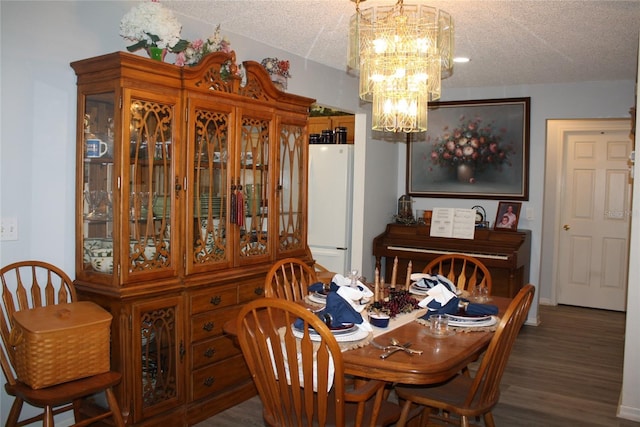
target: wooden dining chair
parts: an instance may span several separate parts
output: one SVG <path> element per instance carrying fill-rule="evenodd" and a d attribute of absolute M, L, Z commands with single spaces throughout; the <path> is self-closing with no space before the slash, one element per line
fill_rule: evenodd
<path fill-rule="evenodd" d="M 13 328 L 13 313 L 38 307 L 69 303 L 77 301 L 76 291 L 69 276 L 56 266 L 40 261 L 21 261 L 0 268 L 1 292 L 0 334 L 4 345 L 0 350 L 0 363 L 7 381 L 5 388 L 7 394 L 15 397 L 7 418 L 6 426 L 11 427 L 24 426 L 41 420 L 43 427 L 54 427 L 54 415 L 73 410 L 76 426 L 84 426 L 108 418 L 112 418 L 112 424 L 118 427 L 124 427 L 124 422 L 112 388 L 120 382 L 121 374 L 117 372 L 108 372 L 77 380 L 35 390 L 14 376 L 16 355 L 10 336 Z M 108 408 L 93 416 L 83 416 L 81 409 L 83 399 L 104 391 Z M 19 420 L 24 402 L 44 410 L 40 415 L 27 419 Z"/>
<path fill-rule="evenodd" d="M 334 336 L 320 318 L 300 304 L 282 299 L 264 298 L 247 303 L 241 310 L 237 318 L 238 341 L 263 405 L 263 416 L 267 425 L 280 427 L 293 426 L 384 426 L 397 422 L 401 409 L 395 404 L 384 400 L 385 383 L 371 380 L 356 388 L 346 388 L 344 382 L 344 365 L 341 350 Z M 294 335 L 292 325 L 298 318 L 301 323 L 299 338 Z M 311 338 L 312 329 L 319 338 Z"/>
<path fill-rule="evenodd" d="M 512 348 L 519 331 L 525 320 L 533 299 L 535 289 L 533 285 L 527 284 L 519 292 L 510 304 L 502 318 L 474 377 L 461 373 L 446 382 L 430 386 L 420 386 L 398 385 L 395 390 L 401 402 L 404 401 L 401 417 L 397 424 L 398 427 L 404 427 L 410 417 L 411 405 L 416 404 L 421 411 L 411 415 L 422 414 L 422 425 L 426 426 L 431 418 L 465 427 L 469 426 L 469 418 L 483 416 L 486 427 L 495 426 L 491 410 L 498 403 L 500 394 L 499 385 Z M 460 418 L 452 418 L 453 413 Z"/>
<path fill-rule="evenodd" d="M 434 259 L 423 269 L 423 273 L 432 274 L 439 274 L 449 279 L 460 290 L 465 290 L 471 293 L 479 286 L 487 289 L 487 295 L 491 295 L 492 287 L 492 280 L 491 275 L 487 267 L 479 259 L 469 256 L 461 254 L 444 254 Z"/>
<path fill-rule="evenodd" d="M 271 267 L 265 279 L 265 297 L 280 298 L 292 301 L 296 301 L 303 300 L 307 294 L 309 285 L 318 282 L 316 272 L 306 263 L 300 259 L 296 258 L 286 258 L 278 261 Z"/>
<path fill-rule="evenodd" d="M 331 271 L 322 265 L 316 262 L 313 266 L 315 273 L 316 271 L 317 280 L 322 282 L 325 283 L 331 283 L 332 280 L 336 273 Z"/>

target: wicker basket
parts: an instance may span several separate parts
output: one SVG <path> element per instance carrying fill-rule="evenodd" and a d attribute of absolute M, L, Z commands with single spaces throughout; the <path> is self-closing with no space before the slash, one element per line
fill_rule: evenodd
<path fill-rule="evenodd" d="M 77 302 L 68 304 L 54 305 L 15 312 L 11 339 L 15 352 L 15 368 L 18 379 L 35 389 L 42 388 L 110 371 L 110 332 L 111 314 L 92 302 Z"/>

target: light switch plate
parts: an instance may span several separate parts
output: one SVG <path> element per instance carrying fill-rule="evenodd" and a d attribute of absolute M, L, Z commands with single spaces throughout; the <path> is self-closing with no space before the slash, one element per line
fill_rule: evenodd
<path fill-rule="evenodd" d="M 526 210 L 526 219 L 529 220 L 533 220 L 534 218 L 534 209 L 531 207 L 527 207 Z"/>
<path fill-rule="evenodd" d="M 17 218 L 13 217 L 9 217 L 5 218 L 0 218 L 0 240 L 5 241 L 18 240 L 18 223 Z"/>

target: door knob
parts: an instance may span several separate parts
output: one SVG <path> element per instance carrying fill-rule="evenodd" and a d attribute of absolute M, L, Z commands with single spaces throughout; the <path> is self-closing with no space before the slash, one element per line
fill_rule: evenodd
<path fill-rule="evenodd" d="M 563 226 L 563 228 L 566 232 L 567 231 L 571 228 L 570 225 L 566 224 Z"/>

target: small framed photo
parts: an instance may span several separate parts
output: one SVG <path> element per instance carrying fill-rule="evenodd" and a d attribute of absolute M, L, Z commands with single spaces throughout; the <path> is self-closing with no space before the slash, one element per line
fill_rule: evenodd
<path fill-rule="evenodd" d="M 519 220 L 522 203 L 520 202 L 499 202 L 498 207 L 497 214 L 494 226 L 494 230 L 512 231 L 516 231 Z"/>

